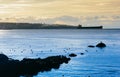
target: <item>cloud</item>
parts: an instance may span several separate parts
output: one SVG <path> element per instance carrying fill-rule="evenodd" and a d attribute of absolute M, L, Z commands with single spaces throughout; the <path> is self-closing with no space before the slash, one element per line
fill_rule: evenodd
<path fill-rule="evenodd" d="M 72 25 L 76 26 L 80 24 L 84 26 L 98 26 L 103 25 L 104 28 L 120 28 L 120 24 L 119 26 L 120 22 L 120 16 L 118 15 L 114 16 L 83 16 L 79 17 L 67 16 L 63 16 L 52 18 L 35 18 L 30 16 L 28 17 L 23 17 L 25 16 L 21 17 L 14 17 L 6 18 L 2 19 L 1 17 L 0 21 L 6 21 L 6 20 L 10 22 L 23 22 L 27 23 L 25 22 L 35 23 L 39 23 L 54 24 L 63 24 Z"/>
<path fill-rule="evenodd" d="M 0 0 L 0 5 L 1 3 L 0 7 L 1 11 L 4 11 L 10 13 L 8 14 L 4 14 L 0 16 L 4 16 L 2 17 L 7 16 L 13 15 L 13 13 L 16 13 L 16 16 L 20 16 L 19 17 L 24 15 L 25 16 L 30 16 L 39 17 L 37 16 L 44 17 L 49 17 L 47 18 L 52 17 L 65 16 L 69 15 L 67 16 L 75 16 L 77 17 L 84 16 L 105 15 L 119 15 L 120 11 L 119 8 L 120 10 L 120 4 L 119 6 L 120 0 Z M 8 11 L 11 10 L 13 11 Z M 25 10 L 22 10 L 23 9 Z"/>
<path fill-rule="evenodd" d="M 7 3 L 5 4 L 10 3 L 14 3 L 12 2 L 21 3 L 43 3 L 50 2 L 59 1 L 57 0 L 0 0 L 1 3 Z"/>
<path fill-rule="evenodd" d="M 116 28 L 114 27 L 118 28 L 116 27 L 120 28 L 119 23 L 120 25 L 120 16 L 119 15 L 117 16 L 94 16 L 82 18 L 82 20 L 85 20 L 81 22 L 83 23 L 82 24 L 89 26 L 93 25 L 91 26 L 99 25 L 97 26 L 102 25 L 103 25 L 105 29 L 106 28 Z"/>
<path fill-rule="evenodd" d="M 120 25 L 120 16 L 85 16 L 79 17 L 65 16 L 60 16 L 62 17 L 48 18 L 43 19 L 39 18 L 38 19 L 33 17 L 20 18 L 22 19 L 18 18 L 17 17 L 17 22 L 26 22 L 39 23 L 54 24 L 64 24 L 77 26 L 78 24 L 82 24 L 84 26 L 98 26 L 103 25 L 104 27 L 105 28 L 112 27 L 110 28 L 115 27 L 119 27 L 120 29 L 119 23 Z"/>
<path fill-rule="evenodd" d="M 7 18 L 9 18 L 9 20 L 21 22 L 36 22 L 34 23 L 40 22 L 54 24 L 52 23 L 66 24 L 70 24 L 75 25 L 82 24 L 88 26 L 93 25 L 105 25 L 105 27 L 114 25 L 119 26 L 120 22 L 120 15 L 119 17 L 120 11 L 120 4 L 119 6 L 120 0 L 0 0 L 0 16 L 2 19 L 6 19 L 7 22 L 8 20 Z M 42 19 L 42 18 L 46 18 L 47 19 Z"/>

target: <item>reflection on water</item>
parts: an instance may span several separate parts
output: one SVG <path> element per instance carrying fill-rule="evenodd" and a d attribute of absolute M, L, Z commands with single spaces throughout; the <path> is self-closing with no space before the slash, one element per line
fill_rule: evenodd
<path fill-rule="evenodd" d="M 118 77 L 120 74 L 120 49 L 120 30 L 71 30 L 73 29 L 67 30 L 54 30 L 56 29 L 51 30 L 47 30 L 43 29 L 44 30 L 1 30 L 0 33 L 0 52 L 6 54 L 10 57 L 16 59 L 22 60 L 24 57 L 27 58 L 37 58 L 39 57 L 44 58 L 50 56 L 59 55 L 63 55 L 67 56 L 71 53 L 73 53 L 77 54 L 77 57 L 72 58 L 68 65 L 65 64 L 61 65 L 60 69 L 58 70 L 53 70 L 50 72 L 39 73 L 36 77 L 63 77 L 61 76 L 68 77 L 89 77 L 87 76 L 94 77 Z M 86 46 L 91 45 L 95 45 L 101 41 L 103 42 L 108 46 L 105 48 L 101 49 L 96 47 L 94 48 L 89 48 Z M 82 55 L 79 53 L 84 53 L 84 55 Z"/>

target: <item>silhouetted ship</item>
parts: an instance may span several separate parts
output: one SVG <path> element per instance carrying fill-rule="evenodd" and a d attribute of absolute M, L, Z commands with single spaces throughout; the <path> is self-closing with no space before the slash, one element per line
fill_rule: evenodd
<path fill-rule="evenodd" d="M 78 25 L 78 29 L 103 29 L 103 26 L 95 26 L 83 27 L 82 25 Z"/>

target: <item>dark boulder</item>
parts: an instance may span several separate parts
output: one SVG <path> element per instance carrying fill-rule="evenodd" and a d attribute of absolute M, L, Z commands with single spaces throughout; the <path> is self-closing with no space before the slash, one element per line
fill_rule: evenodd
<path fill-rule="evenodd" d="M 95 46 L 101 48 L 106 47 L 106 44 L 102 42 L 99 43 Z"/>
<path fill-rule="evenodd" d="M 82 55 L 84 55 L 84 53 L 79 53 Z"/>
<path fill-rule="evenodd" d="M 70 57 L 76 57 L 77 55 L 73 53 L 69 54 Z"/>
<path fill-rule="evenodd" d="M 88 47 L 92 48 L 96 47 L 92 45 L 88 45 Z"/>

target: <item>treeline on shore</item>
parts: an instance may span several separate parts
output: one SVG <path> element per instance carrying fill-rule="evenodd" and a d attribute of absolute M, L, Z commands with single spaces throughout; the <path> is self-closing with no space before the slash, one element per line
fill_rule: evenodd
<path fill-rule="evenodd" d="M 77 26 L 70 25 L 66 25 L 54 24 L 49 24 L 35 23 L 0 23 L 0 29 L 77 29 Z"/>

